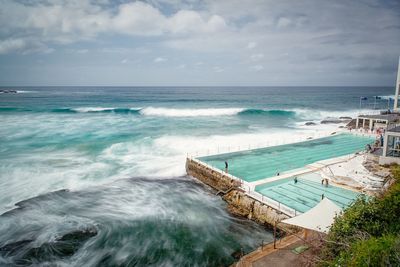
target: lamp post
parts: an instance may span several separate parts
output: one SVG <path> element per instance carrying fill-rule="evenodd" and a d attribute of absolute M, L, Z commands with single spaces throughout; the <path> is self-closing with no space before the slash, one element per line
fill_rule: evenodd
<path fill-rule="evenodd" d="M 397 75 L 396 86 L 395 97 L 394 101 L 394 105 L 393 110 L 396 111 L 398 110 L 398 100 L 399 94 L 400 78 L 400 56 L 399 58 L 399 62 Z"/>

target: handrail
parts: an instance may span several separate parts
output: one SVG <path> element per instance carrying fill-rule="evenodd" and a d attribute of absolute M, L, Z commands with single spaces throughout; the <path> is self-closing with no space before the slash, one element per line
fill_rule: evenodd
<path fill-rule="evenodd" d="M 331 136 L 331 132 L 322 133 L 320 132 L 314 132 L 316 133 L 306 134 L 303 136 L 298 136 L 287 138 L 284 140 L 273 140 L 273 141 L 254 144 L 243 145 L 239 146 L 222 146 L 218 145 L 213 148 L 209 148 L 191 153 L 186 153 L 191 157 L 195 156 L 196 157 L 203 157 L 211 155 L 218 154 L 233 153 L 241 151 L 252 150 L 282 145 L 291 144 L 302 142 L 306 141 L 310 139 L 316 139 Z"/>
<path fill-rule="evenodd" d="M 235 180 L 240 181 L 241 186 L 240 187 L 245 193 L 245 194 L 270 207 L 291 217 L 296 216 L 301 213 L 294 209 L 289 207 L 282 203 L 265 196 L 255 191 L 255 186 L 254 186 L 246 181 L 243 180 L 228 173 L 224 172 L 196 159 L 192 159 L 188 158 L 190 160 L 209 169 L 213 170 L 219 173 Z M 231 187 L 228 191 L 232 189 Z"/>

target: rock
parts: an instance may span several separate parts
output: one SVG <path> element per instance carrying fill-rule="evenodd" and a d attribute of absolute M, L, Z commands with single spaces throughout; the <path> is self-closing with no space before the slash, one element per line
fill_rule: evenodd
<path fill-rule="evenodd" d="M 17 91 L 16 90 L 12 90 L 0 89 L 0 93 L 17 93 Z"/>
<path fill-rule="evenodd" d="M 352 118 L 351 117 L 343 116 L 338 118 L 341 120 L 352 120 Z"/>
<path fill-rule="evenodd" d="M 18 265 L 30 265 L 33 263 L 39 263 L 72 256 L 83 244 L 86 240 L 98 234 L 96 228 L 91 227 L 84 230 L 78 230 L 65 234 L 53 241 L 44 243 L 37 247 L 32 247 L 33 240 L 23 240 L 8 244 L 0 248 L 0 255 L 15 257 L 15 263 Z"/>
<path fill-rule="evenodd" d="M 305 125 L 308 126 L 312 126 L 317 124 L 313 122 L 312 122 L 306 122 Z"/>
<path fill-rule="evenodd" d="M 239 260 L 243 255 L 243 254 L 241 250 L 236 250 L 236 251 L 231 254 L 231 255 L 234 259 Z"/>
<path fill-rule="evenodd" d="M 29 239 L 27 240 L 21 240 L 16 242 L 10 243 L 1 247 L 0 248 L 0 255 L 7 256 L 11 256 L 15 254 L 21 249 L 33 241 L 34 240 Z"/>
<path fill-rule="evenodd" d="M 322 124 L 335 124 L 342 123 L 343 121 L 339 119 L 324 119 L 326 120 L 322 120 L 321 123 Z"/>

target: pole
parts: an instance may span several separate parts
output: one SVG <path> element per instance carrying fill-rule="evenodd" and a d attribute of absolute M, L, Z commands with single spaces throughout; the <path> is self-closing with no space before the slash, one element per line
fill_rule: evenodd
<path fill-rule="evenodd" d="M 274 249 L 276 249 L 276 221 L 275 219 L 274 226 Z"/>
<path fill-rule="evenodd" d="M 400 56 L 399 58 L 398 72 L 397 74 L 396 87 L 394 103 L 394 111 L 397 111 L 398 109 L 398 101 L 399 93 L 400 77 Z"/>

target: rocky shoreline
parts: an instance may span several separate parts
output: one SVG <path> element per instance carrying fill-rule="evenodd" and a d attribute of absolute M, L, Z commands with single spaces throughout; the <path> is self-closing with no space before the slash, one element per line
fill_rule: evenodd
<path fill-rule="evenodd" d="M 15 90 L 1 89 L 0 88 L 0 93 L 19 93 L 17 92 L 19 91 Z"/>
<path fill-rule="evenodd" d="M 337 124 L 345 123 L 347 124 L 351 122 L 353 120 L 352 117 L 344 116 L 337 118 L 327 118 L 323 120 L 320 121 L 319 124 Z M 304 123 L 305 126 L 313 126 L 318 125 L 318 123 L 317 122 L 309 121 Z"/>

